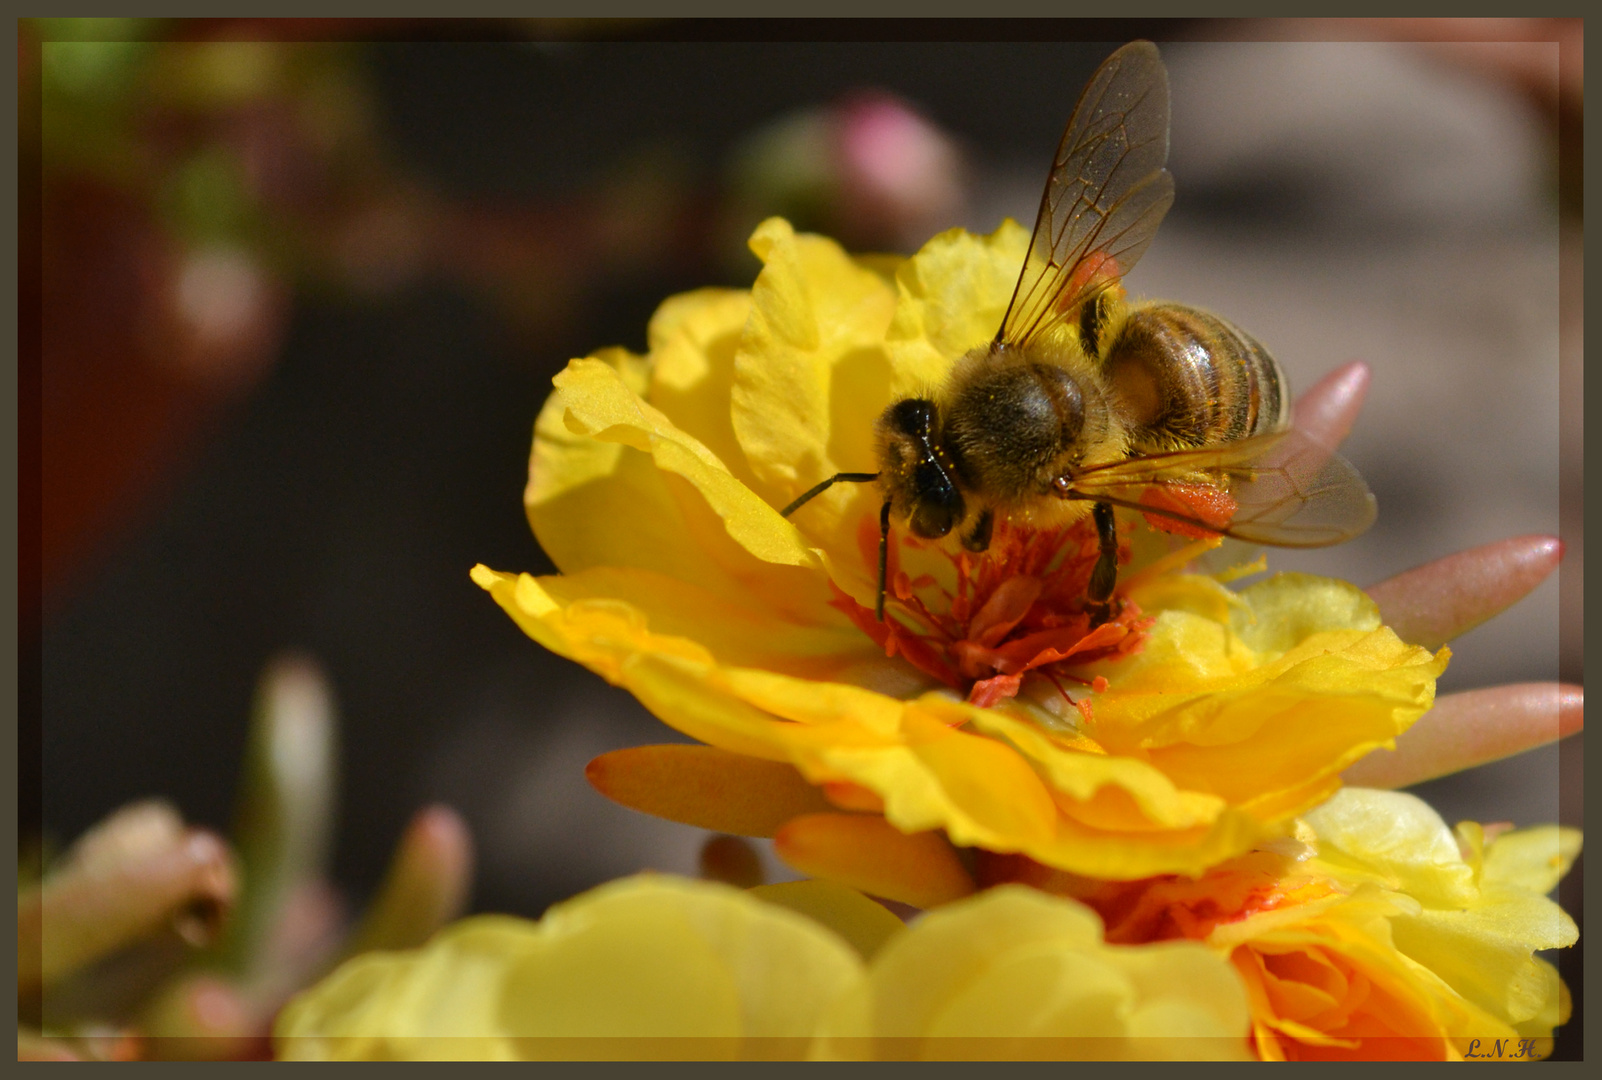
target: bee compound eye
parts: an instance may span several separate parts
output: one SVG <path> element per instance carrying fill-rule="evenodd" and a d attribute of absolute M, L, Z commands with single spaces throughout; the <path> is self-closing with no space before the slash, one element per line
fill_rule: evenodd
<path fill-rule="evenodd" d="M 894 403 L 886 410 L 884 421 L 892 432 L 922 440 L 929 440 L 934 424 L 934 404 L 926 399 L 908 398 Z"/>
<path fill-rule="evenodd" d="M 965 507 L 963 497 L 951 478 L 933 457 L 922 462 L 914 471 L 912 485 L 914 496 L 909 519 L 909 526 L 916 535 L 929 539 L 944 537 L 963 519 Z"/>
<path fill-rule="evenodd" d="M 926 539 L 935 539 L 946 536 L 963 517 L 961 496 L 956 496 L 954 502 L 945 500 L 939 501 L 921 500 L 915 504 L 909 522 L 909 527 L 914 534 Z"/>

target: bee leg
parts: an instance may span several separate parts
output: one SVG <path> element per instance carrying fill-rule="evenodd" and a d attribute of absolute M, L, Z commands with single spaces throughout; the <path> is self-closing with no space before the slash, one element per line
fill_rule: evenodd
<path fill-rule="evenodd" d="M 1093 517 L 1097 529 L 1100 548 L 1100 555 L 1092 571 L 1086 593 L 1092 628 L 1100 625 L 1106 621 L 1110 612 L 1110 598 L 1116 583 L 1117 569 L 1117 532 L 1112 505 L 1098 501 L 1093 508 Z"/>
<path fill-rule="evenodd" d="M 886 594 L 888 554 L 888 535 L 890 523 L 891 502 L 887 500 L 882 507 L 880 517 L 881 534 L 879 548 L 879 566 L 876 620 L 882 623 L 886 620 L 884 614 Z"/>
<path fill-rule="evenodd" d="M 963 547 L 971 552 L 982 552 L 987 550 L 991 540 L 994 521 L 992 511 L 988 507 L 981 512 L 973 528 L 962 540 Z"/>

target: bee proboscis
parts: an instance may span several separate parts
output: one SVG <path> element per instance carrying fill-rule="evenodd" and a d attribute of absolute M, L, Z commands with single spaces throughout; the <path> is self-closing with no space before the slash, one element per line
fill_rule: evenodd
<path fill-rule="evenodd" d="M 1095 622 L 1106 617 L 1117 576 L 1116 506 L 1138 511 L 1154 524 L 1191 535 L 1222 535 L 1275 546 L 1314 547 L 1337 543 L 1362 533 L 1375 519 L 1375 502 L 1357 471 L 1339 455 L 1290 427 L 1289 387 L 1280 365 L 1257 340 L 1217 315 L 1171 302 L 1126 303 L 1120 281 L 1148 247 L 1174 196 L 1167 168 L 1169 113 L 1167 74 L 1155 45 L 1140 40 L 1119 49 L 1100 66 L 1082 93 L 1057 149 L 1022 272 L 995 338 L 962 356 L 933 398 L 906 398 L 890 404 L 877 423 L 879 471 L 837 474 L 811 488 L 782 511 L 785 517 L 836 482 L 878 482 L 882 490 L 877 617 L 883 622 L 889 530 L 900 519 L 917 536 L 934 540 L 955 531 L 969 551 L 985 551 L 997 516 L 1041 526 L 1066 524 L 1092 513 L 1101 549 L 1085 595 Z"/>

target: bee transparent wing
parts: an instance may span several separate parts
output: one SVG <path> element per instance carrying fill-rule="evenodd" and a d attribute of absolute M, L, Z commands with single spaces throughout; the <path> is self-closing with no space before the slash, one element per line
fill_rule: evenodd
<path fill-rule="evenodd" d="M 1001 344 L 1024 345 L 1075 314 L 1084 301 L 1110 286 L 1130 270 L 1149 245 L 1173 198 L 1173 179 L 1165 168 L 1169 137 L 1169 96 L 1166 71 L 1154 44 L 1140 40 L 1122 47 L 1101 65 L 1081 95 L 1061 141 L 1046 187 L 1025 264 L 996 338 Z"/>
<path fill-rule="evenodd" d="M 1221 534 L 1251 542 L 1286 547 L 1320 547 L 1348 540 L 1366 531 L 1376 516 L 1375 500 L 1358 472 L 1341 456 L 1293 429 L 1209 447 L 1154 454 L 1086 469 L 1072 478 L 1066 497 L 1107 502 L 1172 521 L 1202 533 Z"/>

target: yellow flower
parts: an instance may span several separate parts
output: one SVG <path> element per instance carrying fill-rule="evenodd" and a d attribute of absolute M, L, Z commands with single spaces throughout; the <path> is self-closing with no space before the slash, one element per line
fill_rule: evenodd
<path fill-rule="evenodd" d="M 1578 831 L 1549 826 L 1493 835 L 1470 821 L 1454 834 L 1424 802 L 1408 794 L 1349 788 L 1307 815 L 1296 840 L 1225 863 L 1195 881 L 1169 877 L 1122 885 L 1087 881 L 1020 864 L 991 867 L 991 877 L 1021 880 L 1083 899 L 1106 917 L 1110 941 L 1134 943 L 1184 938 L 1203 941 L 1232 960 L 1249 994 L 1257 1049 L 1264 1059 L 1456 1059 L 1462 1057 L 1534 1058 L 1550 1053 L 1552 1032 L 1569 1014 L 1569 997 L 1555 969 L 1532 952 L 1571 945 L 1578 937 L 1573 921 L 1547 896 L 1580 850 Z"/>
<path fill-rule="evenodd" d="M 981 558 L 893 532 L 892 595 L 884 625 L 875 620 L 878 493 L 839 483 L 787 520 L 776 509 L 834 472 L 874 467 L 873 422 L 890 401 L 938 384 L 956 357 L 994 333 L 1012 289 L 1028 238 L 1014 222 L 985 238 L 951 230 L 907 261 L 853 260 L 826 238 L 798 235 L 777 218 L 760 226 L 750 244 L 766 265 L 749 293 L 710 289 L 669 299 L 651 321 L 647 357 L 613 349 L 570 363 L 538 419 L 526 504 L 536 536 L 563 574 L 539 579 L 474 567 L 477 580 L 533 639 L 628 688 L 671 727 L 721 750 L 722 779 L 701 785 L 707 805 L 686 807 L 674 750 L 650 758 L 654 788 L 614 761 L 596 782 L 616 798 L 724 830 L 766 835 L 785 822 L 777 807 L 719 810 L 720 790 L 761 790 L 780 762 L 843 809 L 881 814 L 895 836 L 925 833 L 1105 879 L 1200 872 L 1265 840 L 1338 789 L 1341 769 L 1392 740 L 1428 709 L 1447 656 L 1405 644 L 1384 626 L 1368 597 L 1345 583 L 1285 574 L 1235 595 L 1212 579 L 1172 572 L 1184 555 L 1125 570 L 1120 617 L 1091 632 L 1081 600 L 1095 545 L 1088 525 L 1038 532 L 1004 526 Z M 780 851 L 803 871 L 870 887 L 832 837 L 855 828 L 815 819 L 781 837 Z M 950 898 L 972 887 L 912 881 L 878 894 L 920 903 Z M 802 798 L 783 808 L 826 811 L 831 804 Z M 927 843 L 908 864 L 941 863 Z"/>
<path fill-rule="evenodd" d="M 647 875 L 612 883 L 550 908 L 538 924 L 506 916 L 479 916 L 454 924 L 419 951 L 359 955 L 284 1009 L 275 1028 L 279 1057 L 325 1059 L 497 1059 L 794 1057 L 804 1054 L 825 1010 L 861 980 L 862 960 L 842 938 L 799 914 L 723 885 Z"/>
<path fill-rule="evenodd" d="M 1030 1059 L 1247 1060 L 1248 1008 L 1242 986 L 1226 962 L 1199 945 L 1177 942 L 1129 947 L 1104 945 L 1100 920 L 1086 907 L 1021 886 L 1004 886 L 923 914 L 909 931 L 891 939 L 868 967 L 865 1009 L 845 1013 L 864 1029 L 853 1034 L 837 1019 L 821 1049 L 822 1055 L 890 1059 Z"/>
<path fill-rule="evenodd" d="M 291 1003 L 279 1017 L 275 1040 L 280 1057 L 327 1059 L 735 1058 L 860 1057 L 1242 1058 L 1248 1055 L 1246 996 L 1228 963 L 1201 945 L 1179 942 L 1137 947 L 1106 946 L 1096 914 L 1077 903 L 1023 888 L 1004 888 L 925 916 L 907 930 L 881 906 L 840 886 L 806 881 L 743 891 L 723 885 L 646 875 L 609 884 L 551 909 L 539 923 L 486 915 L 455 924 L 419 951 L 359 956 Z"/>

